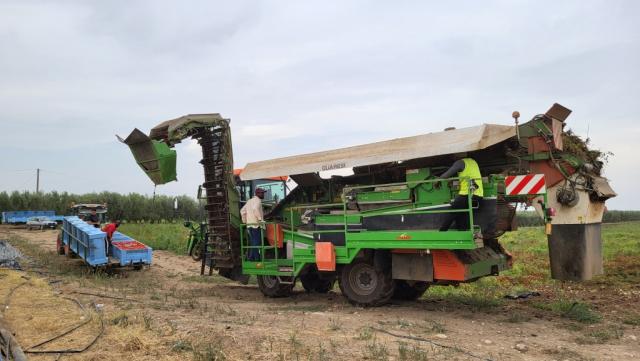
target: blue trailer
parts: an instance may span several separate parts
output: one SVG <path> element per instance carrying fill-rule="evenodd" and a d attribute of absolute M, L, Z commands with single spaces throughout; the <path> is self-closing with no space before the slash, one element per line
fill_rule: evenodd
<path fill-rule="evenodd" d="M 58 254 L 76 255 L 83 259 L 86 263 L 92 267 L 117 266 L 132 266 L 137 269 L 141 268 L 145 265 L 151 265 L 152 261 L 152 248 L 145 245 L 120 232 L 115 232 L 112 237 L 112 242 L 108 241 L 105 232 L 85 222 L 76 216 L 64 217 L 61 233 L 58 239 Z"/>
<path fill-rule="evenodd" d="M 47 210 L 49 211 L 6 211 L 2 212 L 2 224 L 23 224 L 27 222 L 29 218 L 36 217 L 47 217 L 50 219 L 59 223 L 63 221 L 64 216 L 57 216 L 54 211 Z"/>

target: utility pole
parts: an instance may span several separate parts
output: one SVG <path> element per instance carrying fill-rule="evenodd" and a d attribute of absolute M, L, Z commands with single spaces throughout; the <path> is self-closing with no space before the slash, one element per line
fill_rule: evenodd
<path fill-rule="evenodd" d="M 41 169 L 37 168 L 37 174 L 36 189 L 36 193 L 39 193 L 40 175 L 40 170 Z"/>

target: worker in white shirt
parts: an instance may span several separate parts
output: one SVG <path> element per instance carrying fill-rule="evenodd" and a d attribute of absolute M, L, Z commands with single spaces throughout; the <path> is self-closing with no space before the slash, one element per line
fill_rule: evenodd
<path fill-rule="evenodd" d="M 247 228 L 249 235 L 249 246 L 256 247 L 262 245 L 262 234 L 261 227 L 264 223 L 262 206 L 261 202 L 265 194 L 265 190 L 261 188 L 257 188 L 255 191 L 255 196 L 246 202 L 240 211 L 243 223 L 247 224 Z M 258 248 L 250 248 L 247 257 L 249 261 L 260 261 L 260 253 Z"/>

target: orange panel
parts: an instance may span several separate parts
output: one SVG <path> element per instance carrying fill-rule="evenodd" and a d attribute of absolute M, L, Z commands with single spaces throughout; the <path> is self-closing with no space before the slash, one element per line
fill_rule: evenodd
<path fill-rule="evenodd" d="M 433 265 L 434 269 L 433 275 L 435 280 L 443 280 L 464 281 L 466 270 L 465 266 L 456 256 L 452 251 L 446 250 L 432 250 Z"/>
<path fill-rule="evenodd" d="M 283 232 L 282 225 L 278 224 L 266 224 L 266 236 L 270 246 L 273 246 L 277 239 L 277 247 L 282 249 L 284 236 Z"/>
<path fill-rule="evenodd" d="M 557 184 L 565 179 L 564 177 L 553 164 L 550 160 L 541 160 L 539 161 L 535 161 L 529 162 L 529 167 L 530 171 L 534 174 L 544 174 L 547 189 Z M 565 162 L 561 162 L 564 167 L 570 175 L 575 173 L 575 169 Z"/>
<path fill-rule="evenodd" d="M 549 146 L 546 142 L 543 137 L 539 136 L 535 136 L 537 137 L 533 137 L 527 138 L 528 146 L 528 154 L 532 154 L 542 152 L 548 152 L 549 150 Z"/>
<path fill-rule="evenodd" d="M 316 242 L 315 245 L 316 263 L 319 271 L 336 271 L 336 257 L 334 245 L 330 242 Z"/>

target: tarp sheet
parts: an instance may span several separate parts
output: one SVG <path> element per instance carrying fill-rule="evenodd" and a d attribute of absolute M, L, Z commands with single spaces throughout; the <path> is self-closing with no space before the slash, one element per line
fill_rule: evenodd
<path fill-rule="evenodd" d="M 242 180 L 250 180 L 278 176 L 303 174 L 345 168 L 388 163 L 442 155 L 460 153 L 481 150 L 515 136 L 516 132 L 514 126 L 483 124 L 483 125 L 396 139 L 332 150 L 249 163 L 245 167 L 240 176 Z"/>

